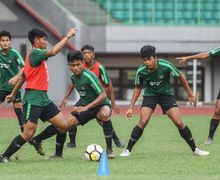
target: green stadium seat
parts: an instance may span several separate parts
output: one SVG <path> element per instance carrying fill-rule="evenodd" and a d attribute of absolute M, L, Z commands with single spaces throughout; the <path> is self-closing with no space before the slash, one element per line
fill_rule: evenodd
<path fill-rule="evenodd" d="M 134 11 L 133 14 L 133 18 L 138 19 L 143 19 L 144 17 L 143 11 Z"/>
<path fill-rule="evenodd" d="M 201 19 L 207 19 L 211 20 L 214 16 L 212 12 L 213 11 L 205 11 L 201 12 L 201 16 L 200 14 Z"/>
<path fill-rule="evenodd" d="M 112 11 L 112 17 L 116 19 L 124 20 L 129 19 L 129 13 L 126 11 Z"/>
<path fill-rule="evenodd" d="M 144 1 L 143 4 L 144 11 L 145 10 L 152 10 L 153 6 L 153 4 L 150 0 L 150 2 L 146 1 L 148 2 Z"/>
<path fill-rule="evenodd" d="M 142 10 L 143 8 L 143 3 L 142 2 L 134 1 L 133 2 L 133 9 L 136 10 Z"/>

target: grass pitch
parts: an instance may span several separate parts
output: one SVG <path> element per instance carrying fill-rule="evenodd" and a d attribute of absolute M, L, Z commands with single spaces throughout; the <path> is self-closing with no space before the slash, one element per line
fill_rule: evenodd
<path fill-rule="evenodd" d="M 12 157 L 13 163 L 4 164 L 0 164 L 0 178 L 5 180 L 10 179 L 36 180 L 45 179 L 66 179 L 87 180 L 102 179 L 119 180 L 124 179 L 128 180 L 163 179 L 167 180 L 178 179 L 200 179 L 220 179 L 220 158 L 219 154 L 220 146 L 220 133 L 218 128 L 214 140 L 214 144 L 210 145 L 203 145 L 208 133 L 210 118 L 209 116 L 184 116 L 183 119 L 191 130 L 196 143 L 199 148 L 210 151 L 210 155 L 206 157 L 193 156 L 191 151 L 185 141 L 181 138 L 177 129 L 169 119 L 165 116 L 153 116 L 150 122 L 146 128 L 141 138 L 134 147 L 131 156 L 127 158 L 123 158 L 119 156 L 122 150 L 114 147 L 114 151 L 117 157 L 113 160 L 108 160 L 110 176 L 104 177 L 99 177 L 96 175 L 99 163 L 93 162 L 87 162 L 84 156 L 84 150 L 88 144 L 96 143 L 105 148 L 104 136 L 102 130 L 98 124 L 93 120 L 84 126 L 78 128 L 77 139 L 77 147 L 72 149 L 64 148 L 64 159 L 54 160 L 46 158 L 54 153 L 55 142 L 55 138 L 51 138 L 43 143 L 43 147 L 46 152 L 46 156 L 39 156 L 31 145 L 27 144 L 18 152 Z M 4 151 L 12 140 L 19 132 L 17 120 L 5 119 L 0 121 L 0 154 Z M 118 135 L 126 145 L 131 133 L 138 120 L 138 116 L 134 116 L 131 120 L 127 121 L 124 116 L 113 116 L 112 119 L 114 127 Z M 49 123 L 43 123 L 39 120 L 39 126 L 37 133 L 46 127 Z"/>

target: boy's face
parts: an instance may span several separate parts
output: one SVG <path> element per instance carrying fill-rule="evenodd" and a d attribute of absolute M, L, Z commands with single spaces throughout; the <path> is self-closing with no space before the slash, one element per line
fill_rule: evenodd
<path fill-rule="evenodd" d="M 72 74 L 79 75 L 80 75 L 82 71 L 83 67 L 83 65 L 82 60 L 75 60 L 70 62 L 69 61 L 69 65 L 68 63 L 70 70 L 74 73 Z"/>
<path fill-rule="evenodd" d="M 11 46 L 11 41 L 9 37 L 7 36 L 2 36 L 0 39 L 0 47 L 4 50 L 6 50 L 10 48 Z"/>
<path fill-rule="evenodd" d="M 35 47 L 43 50 L 46 49 L 48 44 L 47 37 L 39 37 L 35 38 L 34 42 L 35 40 Z"/>
<path fill-rule="evenodd" d="M 146 57 L 143 59 L 145 66 L 146 64 L 147 69 L 152 70 L 153 70 L 157 68 L 157 62 L 155 57 L 151 56 L 152 57 Z"/>
<path fill-rule="evenodd" d="M 83 61 L 84 59 L 85 63 L 88 63 L 94 60 L 95 56 L 95 53 L 93 51 L 89 50 L 84 50 L 82 51 L 83 57 Z"/>

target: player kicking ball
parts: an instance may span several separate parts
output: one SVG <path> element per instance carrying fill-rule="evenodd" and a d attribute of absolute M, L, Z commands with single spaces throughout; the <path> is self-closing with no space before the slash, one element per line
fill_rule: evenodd
<path fill-rule="evenodd" d="M 174 96 L 173 95 L 173 90 L 170 83 L 170 73 L 175 77 L 173 78 L 178 78 L 186 91 L 189 97 L 189 102 L 196 106 L 197 100 L 195 96 L 193 96 L 192 92 L 183 74 L 174 66 L 169 62 L 165 60 L 161 59 L 157 59 L 156 54 L 156 48 L 152 46 L 145 46 L 140 49 L 140 54 L 143 59 L 143 64 L 139 66 L 136 73 L 135 82 L 135 86 L 129 109 L 127 110 L 126 115 L 130 119 L 132 116 L 133 110 L 135 103 L 139 96 L 141 92 L 142 87 L 144 87 L 144 92 L 142 104 L 140 112 L 140 118 L 138 122 L 137 126 L 135 126 L 131 134 L 131 136 L 126 149 L 119 156 L 125 157 L 130 156 L 131 150 L 143 133 L 144 129 L 150 120 L 151 116 L 152 115 L 157 104 L 159 104 L 165 114 L 171 119 L 178 129 L 181 136 L 189 145 L 194 155 L 203 156 L 208 156 L 209 152 L 200 149 L 196 146 L 190 130 L 183 122 L 181 118 L 181 115 Z"/>

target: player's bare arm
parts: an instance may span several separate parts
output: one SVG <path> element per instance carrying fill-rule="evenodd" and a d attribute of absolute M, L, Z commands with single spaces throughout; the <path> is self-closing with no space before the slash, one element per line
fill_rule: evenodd
<path fill-rule="evenodd" d="M 22 74 L 23 72 L 23 68 L 21 68 L 17 74 L 9 80 L 9 84 L 14 85 L 15 85 L 19 78 Z"/>
<path fill-rule="evenodd" d="M 60 52 L 62 48 L 66 45 L 67 41 L 72 37 L 75 36 L 75 35 L 77 31 L 75 28 L 71 28 L 64 38 L 58 43 L 49 50 L 47 51 L 46 56 L 46 57 L 50 58 L 49 57 L 55 56 L 58 52 Z"/>
<path fill-rule="evenodd" d="M 90 109 L 95 107 L 103 102 L 103 99 L 104 101 L 107 97 L 105 92 L 103 92 L 105 91 L 101 92 L 97 98 L 92 102 L 89 104 L 85 106 L 81 106 L 77 107 L 77 108 L 76 112 L 80 113 L 81 112 L 86 111 Z"/>
<path fill-rule="evenodd" d="M 196 106 L 197 104 L 197 100 L 196 96 L 194 96 L 190 87 L 184 75 L 182 73 L 179 78 L 181 82 L 181 83 L 183 86 L 188 95 L 190 104 Z"/>
<path fill-rule="evenodd" d="M 8 102 L 13 102 L 14 99 L 18 91 L 21 87 L 25 81 L 25 77 L 24 76 L 20 76 L 20 77 L 14 87 L 13 90 L 10 95 L 6 96 L 5 100 Z"/>
<path fill-rule="evenodd" d="M 181 63 L 181 64 L 189 60 L 196 59 L 204 59 L 209 57 L 209 52 L 202 52 L 204 53 L 195 54 L 195 55 L 180 57 L 175 58 L 180 61 L 178 62 Z"/>
<path fill-rule="evenodd" d="M 75 88 L 73 83 L 71 81 L 66 92 L 66 95 L 65 95 L 63 100 L 62 101 L 59 106 L 61 108 L 65 107 L 66 103 L 67 105 L 69 95 L 71 94 L 74 89 Z"/>
<path fill-rule="evenodd" d="M 115 100 L 114 89 L 112 83 L 109 83 L 108 86 L 109 93 L 112 107 L 113 111 L 117 114 L 119 114 L 120 110 L 118 106 L 116 105 Z"/>
<path fill-rule="evenodd" d="M 142 87 L 141 89 L 141 86 L 136 86 L 134 89 L 133 95 L 131 101 L 129 108 L 126 112 L 126 116 L 127 118 L 131 118 L 133 113 L 133 110 L 135 103 L 140 95 Z"/>

